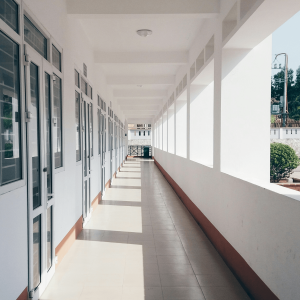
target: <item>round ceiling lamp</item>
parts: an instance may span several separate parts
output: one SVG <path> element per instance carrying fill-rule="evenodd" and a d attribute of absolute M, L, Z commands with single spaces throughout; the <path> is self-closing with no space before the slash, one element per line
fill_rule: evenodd
<path fill-rule="evenodd" d="M 146 29 L 139 29 L 141 30 L 137 30 L 137 34 L 143 37 L 148 37 L 146 36 L 152 35 L 152 30 Z"/>

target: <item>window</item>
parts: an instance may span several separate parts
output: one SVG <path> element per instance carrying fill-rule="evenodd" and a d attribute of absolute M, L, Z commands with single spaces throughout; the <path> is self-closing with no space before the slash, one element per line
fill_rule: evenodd
<path fill-rule="evenodd" d="M 100 136 L 101 134 L 100 130 L 101 126 L 101 122 L 100 109 L 97 110 L 98 126 L 98 154 L 101 154 L 101 150 L 100 146 L 101 140 Z M 98 99 L 99 101 L 99 97 L 98 95 Z"/>
<path fill-rule="evenodd" d="M 136 131 L 134 131 L 134 136 L 136 136 Z"/>
<path fill-rule="evenodd" d="M 52 47 L 52 62 L 53 66 L 55 66 L 61 73 L 61 54 L 53 44 Z"/>
<path fill-rule="evenodd" d="M 53 110 L 54 123 L 53 142 L 55 164 L 55 168 L 57 168 L 62 167 L 63 163 L 62 162 L 62 88 L 61 79 L 55 75 L 54 74 L 55 81 L 54 79 L 53 86 L 53 95 L 54 97 Z"/>
<path fill-rule="evenodd" d="M 295 131 L 295 134 L 297 134 L 297 128 Z"/>
<path fill-rule="evenodd" d="M 139 136 L 141 136 L 141 131 L 139 131 Z"/>
<path fill-rule="evenodd" d="M 286 134 L 288 134 L 288 130 L 286 130 Z"/>
<path fill-rule="evenodd" d="M 47 40 L 44 36 L 32 23 L 25 15 L 24 18 L 24 38 L 27 43 L 46 59 L 47 59 Z"/>
<path fill-rule="evenodd" d="M 90 116 L 89 120 L 90 132 L 90 151 L 92 157 L 93 155 L 93 104 L 90 104 Z"/>
<path fill-rule="evenodd" d="M 92 99 L 93 99 L 92 96 L 92 88 L 89 84 L 88 89 L 88 96 Z"/>
<path fill-rule="evenodd" d="M 21 179 L 22 175 L 21 150 L 21 144 L 20 111 L 20 102 L 19 55 L 19 46 L 0 32 L 0 50 L 1 54 L 0 65 L 0 130 L 1 137 L 0 148 L 0 186 L 16 181 Z"/>
<path fill-rule="evenodd" d="M 87 77 L 87 68 L 86 64 L 83 63 L 83 68 L 84 76 Z"/>
<path fill-rule="evenodd" d="M 148 136 L 150 136 L 150 131 L 148 131 Z"/>
<path fill-rule="evenodd" d="M 18 32 L 18 6 L 14 1 L 10 0 L 1 0 L 0 3 L 0 18 L 15 31 Z"/>
<path fill-rule="evenodd" d="M 80 95 L 79 93 L 75 91 L 75 125 L 76 143 L 76 161 L 80 161 L 81 159 L 81 145 L 80 126 Z"/>
<path fill-rule="evenodd" d="M 75 84 L 79 89 L 80 87 L 79 73 L 75 70 L 74 69 L 75 73 Z"/>
<path fill-rule="evenodd" d="M 100 106 L 100 98 L 98 94 L 97 97 L 97 105 Z"/>
<path fill-rule="evenodd" d="M 144 137 L 145 135 L 145 130 L 144 132 Z"/>
<path fill-rule="evenodd" d="M 87 84 L 83 78 L 81 76 L 81 91 L 83 91 L 86 96 L 88 93 L 87 88 Z"/>

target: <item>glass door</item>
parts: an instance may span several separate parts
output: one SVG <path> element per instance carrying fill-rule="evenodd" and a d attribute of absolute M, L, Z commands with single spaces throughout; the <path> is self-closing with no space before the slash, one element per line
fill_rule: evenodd
<path fill-rule="evenodd" d="M 115 121 L 114 128 L 114 138 L 115 142 L 114 140 L 115 148 L 115 172 L 117 173 L 118 164 L 117 163 L 117 155 L 118 151 L 117 138 L 117 124 Z"/>
<path fill-rule="evenodd" d="M 100 156 L 101 174 L 101 190 L 102 196 L 105 189 L 105 116 L 99 110 L 100 126 Z"/>
<path fill-rule="evenodd" d="M 108 136 L 109 140 L 109 149 L 110 157 L 109 159 L 110 163 L 110 180 L 112 180 L 113 171 L 112 167 L 113 155 L 112 151 L 113 153 L 113 124 L 111 120 L 110 119 L 109 117 L 108 122 L 108 129 L 109 133 L 108 131 L 109 137 Z"/>
<path fill-rule="evenodd" d="M 30 59 L 30 61 L 25 67 L 26 101 L 27 143 L 28 185 L 28 248 L 29 274 L 28 278 L 29 296 L 34 299 L 38 299 L 50 280 L 54 273 L 55 267 L 54 262 L 53 227 L 53 207 L 54 203 L 53 184 L 53 170 L 52 131 L 52 94 L 53 86 L 51 69 L 51 65 L 44 59 L 32 50 L 27 48 L 26 52 Z"/>
<path fill-rule="evenodd" d="M 81 108 L 82 132 L 82 153 L 83 157 L 82 162 L 82 174 L 83 184 L 82 189 L 83 193 L 82 196 L 83 226 L 87 223 L 90 218 L 91 214 L 91 205 L 90 190 L 90 186 L 91 180 L 90 179 L 91 167 L 90 169 L 91 164 L 90 160 L 91 152 L 90 154 L 91 148 L 90 146 L 91 142 L 91 129 L 89 125 L 91 118 L 91 109 L 90 104 L 82 95 Z"/>

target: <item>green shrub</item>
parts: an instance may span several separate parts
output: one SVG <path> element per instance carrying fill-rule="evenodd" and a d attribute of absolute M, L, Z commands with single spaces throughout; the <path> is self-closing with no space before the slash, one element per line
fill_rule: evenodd
<path fill-rule="evenodd" d="M 270 178 L 271 182 L 278 182 L 282 179 L 288 178 L 294 169 L 300 165 L 300 161 L 294 150 L 290 146 L 279 143 L 271 143 L 270 148 Z"/>

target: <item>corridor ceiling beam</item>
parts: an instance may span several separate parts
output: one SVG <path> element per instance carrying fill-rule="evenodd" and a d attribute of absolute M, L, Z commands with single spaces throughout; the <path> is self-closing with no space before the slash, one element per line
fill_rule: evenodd
<path fill-rule="evenodd" d="M 113 96 L 116 98 L 158 98 L 160 99 L 164 97 L 167 97 L 167 91 L 165 90 L 142 89 L 139 90 L 137 89 L 118 89 L 113 91 Z"/>
<path fill-rule="evenodd" d="M 85 14 L 89 14 L 93 15 L 98 14 L 200 14 L 204 17 L 213 17 L 220 12 L 220 0 L 150 0 L 152 1 L 144 0 L 88 0 L 83 1 L 81 0 L 67 0 L 67 14 L 77 14 L 81 15 Z"/>
<path fill-rule="evenodd" d="M 149 105 L 153 106 L 154 105 L 158 107 L 159 105 L 159 107 L 163 104 L 163 100 L 162 98 L 158 99 L 148 98 L 135 99 L 129 98 L 120 98 L 116 100 L 118 101 L 117 102 L 120 107 L 127 106 L 145 106 Z"/>
<path fill-rule="evenodd" d="M 108 76 L 107 79 L 107 84 L 112 85 L 174 85 L 175 83 L 175 76 Z"/>
<path fill-rule="evenodd" d="M 106 64 L 165 64 L 180 65 L 184 65 L 188 63 L 188 52 L 128 52 L 107 52 L 95 51 L 95 63 Z"/>

